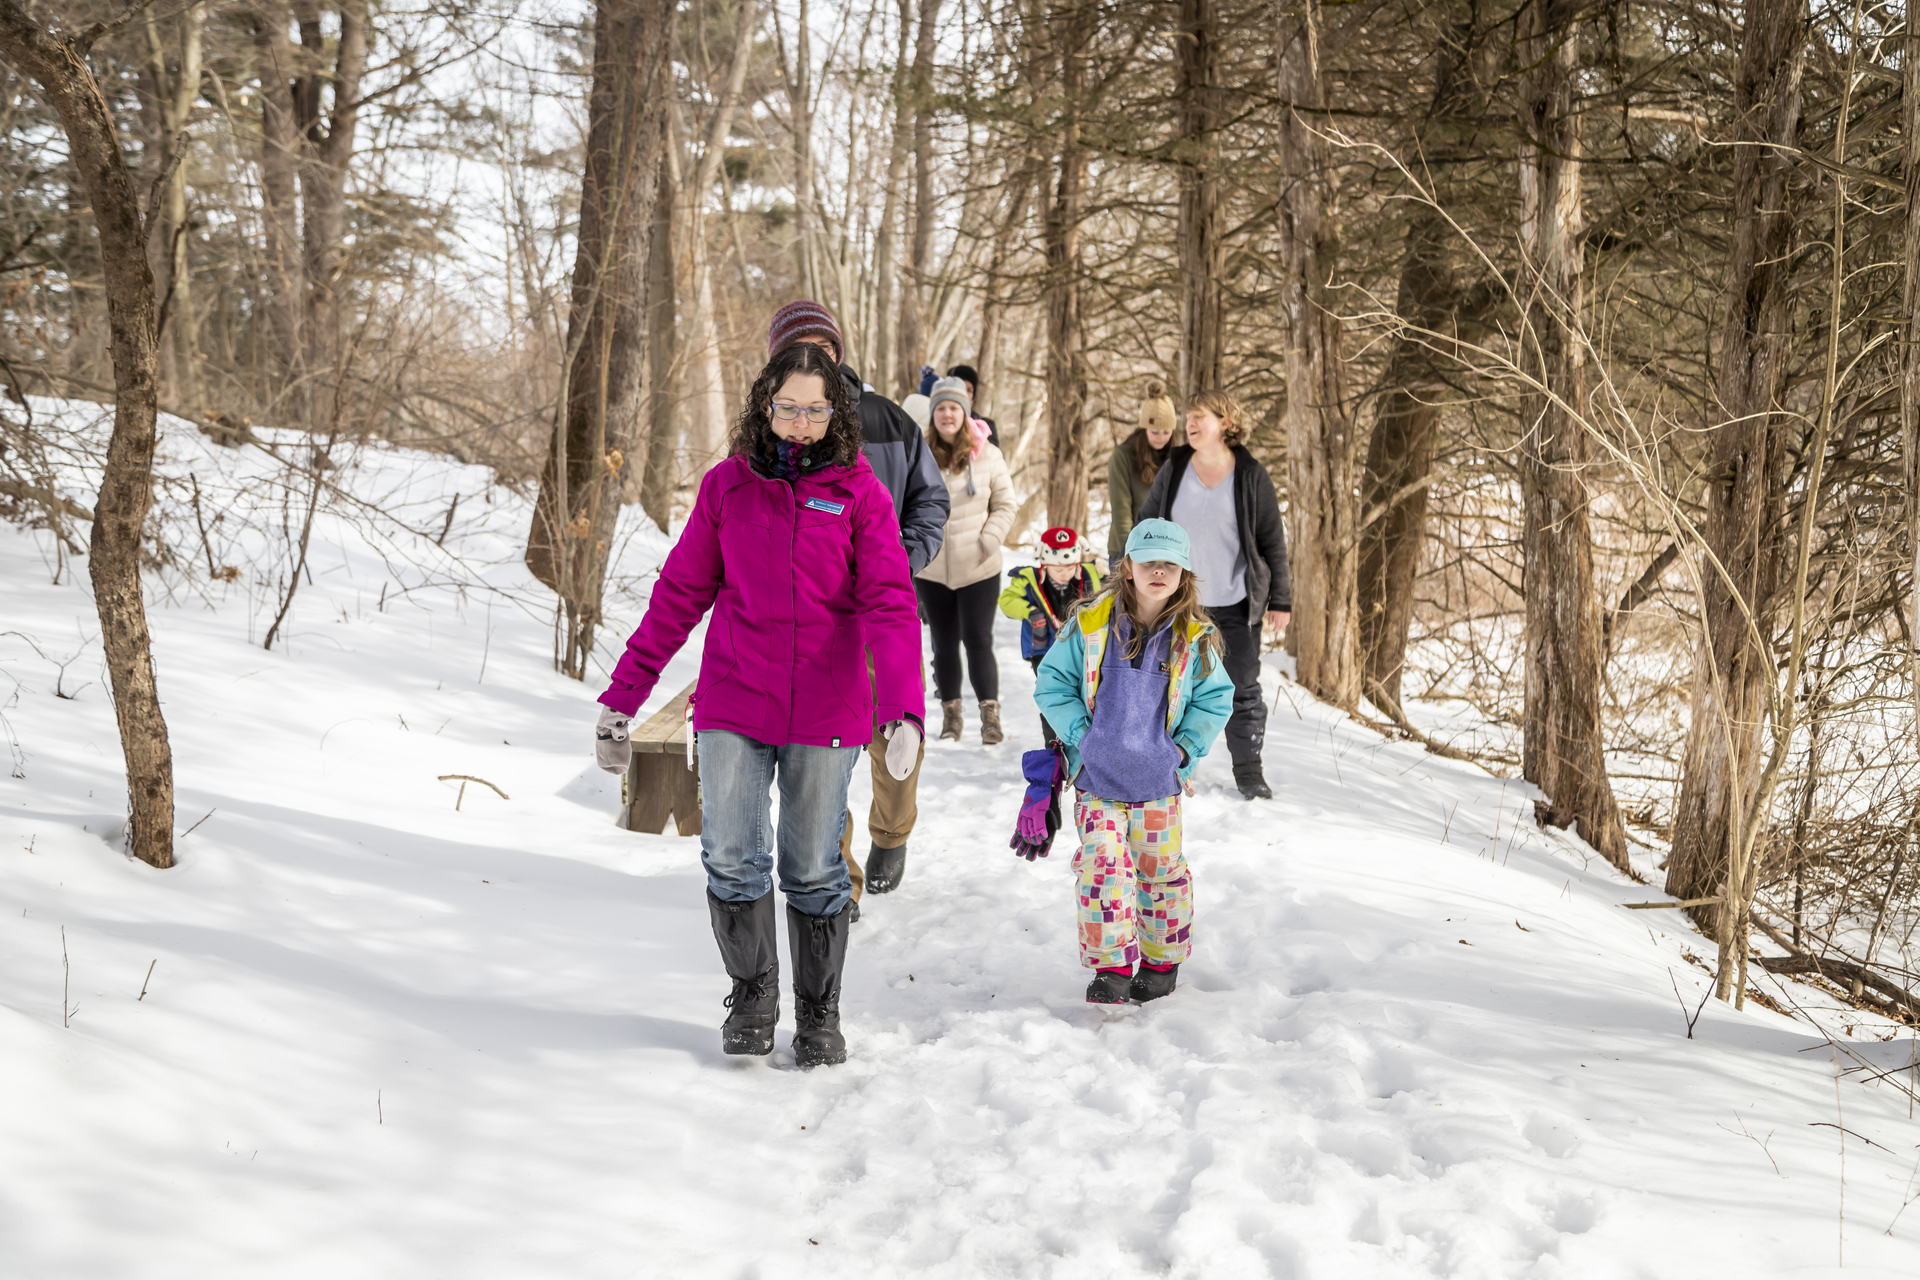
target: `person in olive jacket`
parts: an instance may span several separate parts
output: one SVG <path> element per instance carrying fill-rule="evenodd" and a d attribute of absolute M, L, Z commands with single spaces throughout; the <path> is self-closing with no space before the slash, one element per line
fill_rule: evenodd
<path fill-rule="evenodd" d="M 1164 383 L 1156 379 L 1148 381 L 1137 428 L 1116 445 L 1109 458 L 1107 489 L 1110 517 L 1107 546 L 1109 567 L 1118 564 L 1139 510 L 1160 471 L 1168 461 L 1176 433 L 1177 420 L 1173 402 L 1166 397 Z"/>
<path fill-rule="evenodd" d="M 1227 393 L 1213 389 L 1192 397 L 1185 412 L 1188 444 L 1174 449 L 1135 514 L 1137 521 L 1153 518 L 1170 520 L 1188 532 L 1203 605 L 1223 641 L 1226 670 L 1234 685 L 1233 712 L 1224 734 L 1232 761 L 1236 785 L 1247 800 L 1272 798 L 1260 761 L 1267 713 L 1259 685 L 1261 627 L 1284 631 L 1291 611 L 1290 579 L 1282 518 L 1273 481 L 1264 466 L 1244 447 L 1241 410 Z"/>

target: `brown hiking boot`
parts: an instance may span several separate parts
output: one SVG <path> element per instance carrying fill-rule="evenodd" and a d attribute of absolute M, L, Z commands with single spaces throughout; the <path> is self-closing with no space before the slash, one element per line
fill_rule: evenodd
<path fill-rule="evenodd" d="M 982 723 L 981 738 L 984 745 L 994 745 L 1004 741 L 1004 736 L 1000 721 L 1000 703 L 994 700 L 986 700 L 979 704 Z"/>
<path fill-rule="evenodd" d="M 962 702 L 958 699 L 942 701 L 941 705 L 943 717 L 941 730 L 938 737 L 943 740 L 948 739 L 958 742 L 961 738 L 963 726 L 962 721 Z"/>

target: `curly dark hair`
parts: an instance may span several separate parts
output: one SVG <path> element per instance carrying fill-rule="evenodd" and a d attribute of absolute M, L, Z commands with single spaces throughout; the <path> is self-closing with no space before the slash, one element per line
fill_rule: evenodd
<path fill-rule="evenodd" d="M 733 427 L 729 441 L 729 455 L 771 455 L 777 440 L 771 425 L 771 405 L 775 394 L 792 375 L 813 375 L 822 379 L 834 411 L 821 445 L 830 451 L 834 467 L 853 467 L 861 449 L 862 433 L 853 395 L 830 351 L 810 342 L 795 342 L 772 356 L 754 382 L 742 411 Z"/>

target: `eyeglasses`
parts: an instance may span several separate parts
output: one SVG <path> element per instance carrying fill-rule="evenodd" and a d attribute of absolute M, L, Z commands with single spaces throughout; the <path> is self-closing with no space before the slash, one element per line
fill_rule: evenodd
<path fill-rule="evenodd" d="M 774 402 L 771 406 L 773 416 L 784 421 L 793 421 L 804 415 L 812 424 L 824 424 L 830 421 L 835 409 L 830 405 L 817 405 L 804 408 L 800 406 L 788 403 Z"/>

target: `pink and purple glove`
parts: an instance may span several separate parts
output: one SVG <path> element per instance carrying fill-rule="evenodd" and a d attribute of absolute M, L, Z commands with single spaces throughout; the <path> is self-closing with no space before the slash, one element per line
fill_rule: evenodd
<path fill-rule="evenodd" d="M 1053 748 L 1024 752 L 1022 759 L 1023 772 L 1028 784 L 1010 846 L 1017 855 L 1031 861 L 1048 855 L 1053 838 L 1061 824 L 1059 797 L 1061 786 L 1065 779 L 1065 763 L 1061 752 Z"/>

